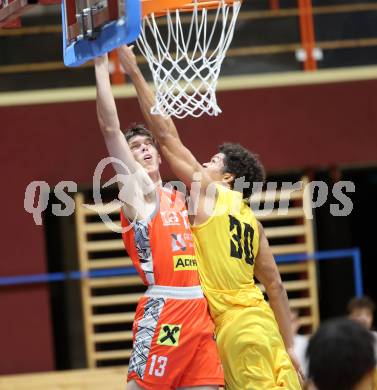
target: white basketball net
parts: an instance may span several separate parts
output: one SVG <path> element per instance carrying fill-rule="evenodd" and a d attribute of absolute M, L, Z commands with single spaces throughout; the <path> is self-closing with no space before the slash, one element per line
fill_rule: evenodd
<path fill-rule="evenodd" d="M 156 100 L 151 112 L 165 117 L 172 116 L 183 118 L 189 115 L 198 117 L 204 113 L 215 116 L 222 112 L 216 102 L 216 88 L 221 66 L 228 48 L 232 40 L 236 21 L 241 5 L 240 0 L 230 4 L 220 2 L 216 10 L 199 9 L 201 3 L 194 3 L 192 14 L 178 10 L 168 11 L 165 17 L 157 17 L 153 14 L 143 19 L 142 31 L 137 42 L 139 49 L 147 60 L 153 76 L 156 93 Z"/>

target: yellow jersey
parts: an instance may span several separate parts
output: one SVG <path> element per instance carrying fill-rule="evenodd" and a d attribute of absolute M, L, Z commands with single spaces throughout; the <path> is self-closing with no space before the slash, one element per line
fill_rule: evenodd
<path fill-rule="evenodd" d="M 242 199 L 242 194 L 217 184 L 217 198 L 212 215 L 207 221 L 202 224 L 192 226 L 198 262 L 198 268 L 202 286 L 210 306 L 212 316 L 214 320 L 228 309 L 239 305 L 244 306 L 254 305 L 255 299 L 263 301 L 263 296 L 259 288 L 255 285 L 253 277 L 254 261 L 258 253 L 259 241 L 259 233 L 257 221 L 253 212 L 247 203 Z"/>
<path fill-rule="evenodd" d="M 254 263 L 258 253 L 259 241 L 259 233 L 257 221 L 250 207 L 244 202 L 240 193 L 217 185 L 217 198 L 212 215 L 206 222 L 192 227 L 198 262 L 198 268 L 202 287 L 208 301 L 211 314 L 214 321 L 218 348 L 223 366 L 227 390 L 301 390 L 297 374 L 287 353 L 273 313 L 260 290 L 255 284 L 253 279 Z"/>

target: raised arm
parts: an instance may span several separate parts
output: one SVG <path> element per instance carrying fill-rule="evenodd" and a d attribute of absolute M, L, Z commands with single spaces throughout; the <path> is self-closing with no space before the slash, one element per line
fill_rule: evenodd
<path fill-rule="evenodd" d="M 272 309 L 285 345 L 287 351 L 291 359 L 293 364 L 297 371 L 301 382 L 303 379 L 303 371 L 295 354 L 293 348 L 293 335 L 290 320 L 290 312 L 287 294 L 282 282 L 279 272 L 267 239 L 264 232 L 262 225 L 258 222 L 260 238 L 258 254 L 255 261 L 254 272 L 255 276 L 264 286 L 269 299 L 269 303 Z"/>
<path fill-rule="evenodd" d="M 152 132 L 159 144 L 163 154 L 174 173 L 181 180 L 189 187 L 192 183 L 194 173 L 199 172 L 202 174 L 202 188 L 203 190 L 209 185 L 210 181 L 202 166 L 187 148 L 183 145 L 173 121 L 170 117 L 166 118 L 160 115 L 152 115 L 151 112 L 155 97 L 153 92 L 144 78 L 136 62 L 132 47 L 122 46 L 118 51 L 121 63 L 125 71 L 132 81 L 137 93 L 141 109 L 148 127 Z"/>
<path fill-rule="evenodd" d="M 135 160 L 126 140 L 120 129 L 120 125 L 114 98 L 112 92 L 108 69 L 108 60 L 107 55 L 95 59 L 96 90 L 97 92 L 97 115 L 99 124 L 110 156 L 118 160 L 118 162 L 113 161 L 113 166 L 118 176 L 118 181 L 121 192 L 125 183 L 127 183 L 125 200 L 127 203 L 124 208 L 126 215 L 132 219 L 144 209 L 144 195 L 148 194 L 154 186 L 152 181 L 141 165 Z M 140 217 L 146 217 L 144 214 Z"/>
<path fill-rule="evenodd" d="M 120 125 L 114 98 L 112 92 L 108 69 L 108 59 L 106 55 L 95 59 L 96 90 L 97 94 L 96 104 L 97 106 L 97 116 L 100 127 L 102 133 L 110 156 L 118 159 L 123 162 L 130 172 L 136 172 L 138 165 L 134 158 L 123 134 L 120 129 Z M 120 164 L 114 164 L 115 171 L 120 174 L 128 174 L 127 170 Z"/>

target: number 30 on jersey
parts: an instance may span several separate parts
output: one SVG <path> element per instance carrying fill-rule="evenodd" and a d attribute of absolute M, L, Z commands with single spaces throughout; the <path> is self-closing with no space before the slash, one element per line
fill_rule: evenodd
<path fill-rule="evenodd" d="M 254 264 L 253 244 L 254 230 L 250 224 L 240 221 L 232 215 L 229 215 L 230 239 L 230 256 L 234 258 L 240 259 L 244 259 L 247 264 L 252 265 Z"/>

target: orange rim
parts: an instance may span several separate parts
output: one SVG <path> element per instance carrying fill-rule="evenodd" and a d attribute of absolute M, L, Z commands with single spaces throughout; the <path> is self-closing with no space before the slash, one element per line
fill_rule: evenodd
<path fill-rule="evenodd" d="M 185 0 L 158 0 L 160 1 L 152 0 L 141 0 L 142 8 L 142 17 L 148 16 L 152 14 L 152 13 L 156 16 L 161 16 L 166 14 L 169 10 L 172 11 L 179 10 L 185 12 L 192 11 L 195 7 L 197 3 L 199 9 L 211 9 L 218 8 L 218 6 L 224 2 L 226 4 L 233 4 L 235 0 L 226 0 L 222 1 L 218 0 L 198 0 L 196 3 L 191 1 Z"/>

